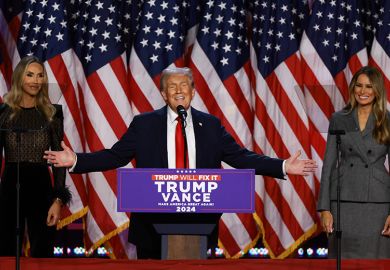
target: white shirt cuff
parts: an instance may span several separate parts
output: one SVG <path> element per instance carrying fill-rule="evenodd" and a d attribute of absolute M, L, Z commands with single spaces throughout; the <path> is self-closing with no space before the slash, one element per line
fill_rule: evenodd
<path fill-rule="evenodd" d="M 285 165 L 286 161 L 285 159 L 282 164 L 282 170 L 285 177 L 287 174 L 285 166 L 287 165 Z"/>
<path fill-rule="evenodd" d="M 77 163 L 77 155 L 75 152 L 75 161 L 73 165 L 71 165 L 73 166 L 68 169 L 69 172 L 73 172 L 74 169 Z"/>

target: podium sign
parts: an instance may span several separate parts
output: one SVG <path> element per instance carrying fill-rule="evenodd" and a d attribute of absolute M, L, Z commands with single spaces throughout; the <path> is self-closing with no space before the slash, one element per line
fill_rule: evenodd
<path fill-rule="evenodd" d="M 118 211 L 127 212 L 183 213 L 253 213 L 255 210 L 254 206 L 255 186 L 255 175 L 254 170 L 248 169 L 242 169 L 238 170 L 232 169 L 134 169 L 122 168 L 117 170 L 118 186 Z"/>

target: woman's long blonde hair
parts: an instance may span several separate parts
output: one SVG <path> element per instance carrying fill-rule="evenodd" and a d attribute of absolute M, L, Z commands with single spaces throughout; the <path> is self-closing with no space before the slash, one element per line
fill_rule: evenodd
<path fill-rule="evenodd" d="M 375 97 L 372 107 L 372 111 L 375 119 L 375 124 L 373 132 L 373 137 L 378 143 L 383 144 L 390 144 L 390 134 L 389 119 L 387 109 L 387 99 L 386 90 L 384 84 L 384 80 L 382 75 L 380 71 L 374 67 L 368 66 L 364 66 L 355 73 L 349 85 L 349 102 L 344 109 L 348 112 L 352 112 L 356 107 L 357 109 L 358 104 L 355 98 L 355 93 L 354 89 L 356 85 L 359 75 L 365 74 L 369 79 L 373 89 Z"/>
<path fill-rule="evenodd" d="M 20 104 L 22 100 L 23 90 L 23 85 L 24 79 L 28 66 L 33 63 L 36 63 L 42 66 L 44 76 L 42 85 L 40 90 L 36 97 L 36 108 L 44 114 L 48 121 L 51 121 L 56 111 L 55 107 L 51 104 L 48 93 L 48 79 L 46 70 L 43 63 L 35 56 L 27 56 L 22 58 L 15 68 L 12 75 L 11 88 L 9 92 L 4 96 L 4 101 L 12 110 L 11 119 L 15 117 L 21 110 Z"/>

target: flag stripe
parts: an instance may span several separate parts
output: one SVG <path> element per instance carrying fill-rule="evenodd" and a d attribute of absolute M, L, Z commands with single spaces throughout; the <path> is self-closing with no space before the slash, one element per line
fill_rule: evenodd
<path fill-rule="evenodd" d="M 219 118 L 220 118 L 222 123 L 225 127 L 237 141 L 238 143 L 242 145 L 242 143 L 238 136 L 228 121 L 227 121 L 216 100 L 213 96 L 209 94 L 209 92 L 207 84 L 205 80 L 195 66 L 192 66 L 193 65 L 192 61 L 190 65 L 191 65 L 193 73 L 194 80 L 196 81 L 197 87 L 197 92 L 206 106 L 206 107 L 210 112 L 211 113 Z"/>
<path fill-rule="evenodd" d="M 224 86 L 239 110 L 243 116 L 244 120 L 250 131 L 253 130 L 252 111 L 249 104 L 246 99 L 243 92 L 241 91 L 237 91 L 237 89 L 241 89 L 238 82 L 236 77 L 232 76 L 230 76 L 230 77 L 223 81 Z"/>
<path fill-rule="evenodd" d="M 76 95 L 76 91 L 74 87 L 70 82 L 72 81 L 68 72 L 69 68 L 64 61 L 69 55 L 64 55 L 64 58 L 58 55 L 48 61 L 53 74 L 61 89 L 67 105 L 71 114 L 75 124 L 81 141 L 84 141 L 81 118 L 78 112 L 78 104 Z"/>
<path fill-rule="evenodd" d="M 102 78 L 96 73 L 92 73 L 87 79 L 90 90 L 92 94 L 95 98 L 98 106 L 100 108 L 112 130 L 118 138 L 121 136 L 127 128 L 126 124 L 125 124 L 109 94 L 107 92 L 105 88 L 103 83 L 100 78 Z"/>
<path fill-rule="evenodd" d="M 138 110 L 139 112 L 143 112 L 152 111 L 153 109 L 152 105 L 141 90 L 137 83 L 135 81 L 131 73 L 129 73 L 129 83 L 131 86 L 130 94 L 130 99 L 134 104 Z"/>

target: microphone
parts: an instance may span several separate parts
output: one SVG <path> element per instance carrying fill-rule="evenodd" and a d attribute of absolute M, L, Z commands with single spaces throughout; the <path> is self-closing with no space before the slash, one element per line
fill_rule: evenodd
<path fill-rule="evenodd" d="M 181 123 L 181 127 L 182 135 L 184 139 L 184 161 L 185 166 L 183 167 L 187 167 L 187 165 L 186 165 L 188 161 L 187 159 L 188 151 L 187 140 L 185 128 L 186 126 L 186 121 L 187 113 L 185 109 L 182 105 L 178 105 L 176 108 L 176 110 L 180 119 Z"/>
<path fill-rule="evenodd" d="M 182 105 L 178 105 L 176 109 L 178 114 L 178 115 L 183 123 L 185 122 L 187 115 L 187 113 L 185 109 Z"/>
<path fill-rule="evenodd" d="M 329 134 L 332 135 L 345 135 L 345 130 L 339 130 L 335 129 L 337 130 L 329 130 Z"/>

